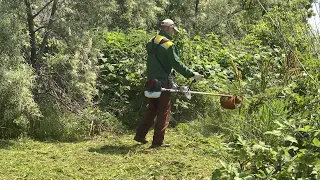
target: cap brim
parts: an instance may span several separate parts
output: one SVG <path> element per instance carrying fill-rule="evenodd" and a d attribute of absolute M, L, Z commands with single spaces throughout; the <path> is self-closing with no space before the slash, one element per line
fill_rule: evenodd
<path fill-rule="evenodd" d="M 176 26 L 173 27 L 176 32 L 180 32 Z"/>

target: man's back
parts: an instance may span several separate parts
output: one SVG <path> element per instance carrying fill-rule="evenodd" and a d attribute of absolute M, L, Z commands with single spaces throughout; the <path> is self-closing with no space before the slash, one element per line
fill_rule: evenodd
<path fill-rule="evenodd" d="M 147 66 L 147 79 L 149 80 L 153 79 L 157 79 L 161 81 L 162 82 L 167 82 L 168 80 L 168 76 L 172 69 L 173 68 L 179 73 L 188 78 L 192 77 L 194 73 L 190 70 L 180 62 L 180 60 L 178 52 L 176 48 L 171 40 L 172 39 L 169 35 L 162 31 L 160 31 L 158 35 L 157 35 L 149 42 L 147 44 L 146 48 L 148 53 Z M 160 43 L 162 40 L 162 44 Z"/>

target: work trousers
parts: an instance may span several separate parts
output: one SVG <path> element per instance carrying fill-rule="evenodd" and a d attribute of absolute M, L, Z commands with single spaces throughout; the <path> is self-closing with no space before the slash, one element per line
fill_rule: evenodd
<path fill-rule="evenodd" d="M 154 134 L 152 144 L 155 145 L 160 145 L 163 143 L 166 129 L 168 126 L 170 119 L 171 106 L 170 97 L 170 92 L 162 92 L 160 97 L 158 98 L 148 98 L 148 106 L 143 119 L 142 121 L 138 127 L 136 133 L 136 137 L 141 138 L 145 138 L 146 135 L 151 127 L 153 126 L 155 117 L 156 117 L 156 120 L 154 128 Z"/>

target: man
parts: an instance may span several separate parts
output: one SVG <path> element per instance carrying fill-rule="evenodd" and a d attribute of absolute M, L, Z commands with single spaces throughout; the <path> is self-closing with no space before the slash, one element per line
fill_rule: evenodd
<path fill-rule="evenodd" d="M 147 80 L 150 81 L 156 79 L 161 82 L 161 86 L 165 88 L 172 88 L 170 81 L 170 77 L 172 69 L 173 69 L 187 78 L 193 77 L 196 81 L 201 80 L 202 75 L 189 69 L 180 61 L 178 52 L 175 46 L 172 41 L 172 36 L 175 32 L 179 32 L 177 27 L 175 23 L 170 19 L 166 19 L 161 22 L 160 31 L 149 43 L 148 41 L 146 48 L 148 53 L 147 64 Z M 135 134 L 134 140 L 144 144 L 148 142 L 145 137 L 149 130 L 153 126 L 155 117 L 157 117 L 156 122 L 154 129 L 154 134 L 151 148 L 158 147 L 167 147 L 171 145 L 164 143 L 164 137 L 166 129 L 168 126 L 170 118 L 171 105 L 170 102 L 170 92 L 162 92 L 160 98 L 148 98 L 148 107 L 143 119 L 136 131 L 136 136 Z"/>

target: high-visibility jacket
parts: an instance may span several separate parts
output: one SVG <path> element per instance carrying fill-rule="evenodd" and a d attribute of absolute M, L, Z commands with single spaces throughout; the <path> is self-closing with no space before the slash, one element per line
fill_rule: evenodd
<path fill-rule="evenodd" d="M 176 47 L 172 41 L 171 42 L 172 38 L 168 33 L 162 30 L 153 38 L 147 43 L 146 48 L 148 53 L 147 64 L 147 80 L 157 79 L 162 82 L 167 83 L 168 81 L 168 75 L 172 70 L 173 69 L 184 76 L 184 77 L 189 78 L 193 76 L 193 71 L 188 68 L 180 61 L 179 54 Z M 163 38 L 167 38 L 166 42 L 158 46 L 157 46 Z M 156 53 L 159 60 L 159 61 L 156 58 L 154 49 L 156 48 Z M 161 64 L 159 63 L 160 60 Z"/>

